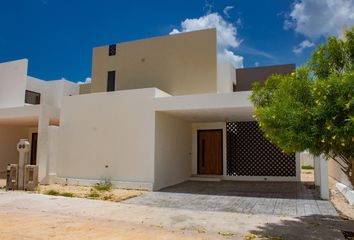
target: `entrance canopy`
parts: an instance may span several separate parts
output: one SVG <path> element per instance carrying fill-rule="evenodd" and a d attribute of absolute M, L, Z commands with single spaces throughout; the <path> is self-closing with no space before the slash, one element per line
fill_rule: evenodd
<path fill-rule="evenodd" d="M 187 96 L 176 96 L 155 98 L 154 101 L 156 111 L 160 112 L 164 112 L 190 122 L 218 122 L 241 121 L 253 121 L 253 104 L 249 101 L 250 91 L 243 92 L 237 92 L 218 94 L 189 95 Z"/>

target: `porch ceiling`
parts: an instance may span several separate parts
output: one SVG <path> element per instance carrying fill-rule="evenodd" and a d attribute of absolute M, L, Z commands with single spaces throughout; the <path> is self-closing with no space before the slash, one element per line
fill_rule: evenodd
<path fill-rule="evenodd" d="M 244 108 L 237 107 L 239 108 L 224 108 L 202 109 L 198 109 L 178 110 L 174 110 L 160 111 L 168 114 L 190 122 L 218 122 L 239 121 L 254 121 L 253 116 L 252 118 L 253 112 L 253 108 L 249 107 L 242 107 Z"/>
<path fill-rule="evenodd" d="M 0 108 L 0 125 L 16 126 L 20 126 L 31 127 L 38 126 L 38 121 L 40 113 L 41 107 L 40 105 L 32 105 L 30 106 L 23 106 L 7 108 Z"/>
<path fill-rule="evenodd" d="M 27 117 L 18 117 L 4 118 L 0 118 L 0 125 L 15 126 L 35 127 L 38 126 L 38 116 L 31 116 Z"/>

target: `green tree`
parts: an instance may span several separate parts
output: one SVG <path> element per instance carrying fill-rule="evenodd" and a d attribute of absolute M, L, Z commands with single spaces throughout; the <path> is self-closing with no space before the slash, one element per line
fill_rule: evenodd
<path fill-rule="evenodd" d="M 327 158 L 331 158 L 338 162 L 345 173 L 354 185 L 354 166 L 353 162 L 354 144 L 354 26 L 346 34 L 345 40 L 333 37 L 329 37 L 324 45 L 319 46 L 313 53 L 309 61 L 290 75 L 271 75 L 263 85 L 255 83 L 252 90 L 251 100 L 255 106 L 255 117 L 268 140 L 275 144 L 287 153 L 308 150 L 314 155 L 325 154 Z"/>

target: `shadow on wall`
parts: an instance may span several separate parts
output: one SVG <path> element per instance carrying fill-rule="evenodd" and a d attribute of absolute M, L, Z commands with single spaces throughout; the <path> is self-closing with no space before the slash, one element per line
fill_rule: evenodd
<path fill-rule="evenodd" d="M 295 220 L 291 220 L 287 219 L 283 220 L 279 223 L 266 223 L 265 225 L 259 226 L 257 230 L 251 230 L 250 233 L 255 235 L 259 238 L 253 237 L 257 239 L 262 237 L 266 239 L 293 240 L 304 240 L 302 239 L 311 240 L 320 240 L 349 239 L 353 239 L 354 235 L 354 220 L 344 220 L 338 217 L 331 216 L 311 215 L 309 216 L 304 216 L 295 218 Z"/>

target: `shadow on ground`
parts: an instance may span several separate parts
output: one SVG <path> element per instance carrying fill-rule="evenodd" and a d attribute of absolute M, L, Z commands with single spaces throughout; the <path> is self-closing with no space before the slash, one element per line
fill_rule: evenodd
<path fill-rule="evenodd" d="M 308 216 L 296 217 L 295 220 L 284 219 L 279 223 L 267 223 L 264 225 L 259 226 L 257 230 L 251 230 L 250 233 L 256 235 L 260 238 L 262 236 L 267 239 L 265 236 L 269 237 L 268 239 L 295 240 L 322 240 L 351 239 L 353 238 L 349 238 L 354 231 L 354 220 L 344 220 L 338 217 L 332 216 L 314 215 Z M 347 238 L 344 237 L 345 234 Z"/>
<path fill-rule="evenodd" d="M 255 181 L 250 182 L 244 181 L 229 181 L 211 182 L 191 181 L 188 181 L 160 190 L 160 192 L 179 193 L 184 193 L 209 195 L 230 196 L 252 197 L 273 198 L 298 199 L 320 199 L 318 190 L 314 188 L 314 184 L 310 183 L 294 182 L 267 182 L 263 181 L 259 182 Z"/>

